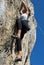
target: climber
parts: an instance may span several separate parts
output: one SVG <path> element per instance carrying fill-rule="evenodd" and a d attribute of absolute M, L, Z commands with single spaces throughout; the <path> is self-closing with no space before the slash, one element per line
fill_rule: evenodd
<path fill-rule="evenodd" d="M 16 38 L 17 50 L 18 50 L 18 54 L 15 60 L 17 62 L 17 61 L 22 61 L 22 46 L 21 46 L 21 33 L 25 31 L 25 34 L 27 31 L 30 30 L 29 26 L 28 26 L 28 17 L 30 16 L 30 9 L 28 7 L 26 8 L 24 6 L 22 6 L 21 10 L 20 10 L 20 14 L 21 14 L 20 18 L 17 20 L 17 28 L 18 28 L 17 35 L 13 35 L 14 38 Z M 27 9 L 25 10 L 25 9 Z M 24 29 L 22 30 L 22 29 Z M 25 30 L 23 31 L 23 30 Z"/>

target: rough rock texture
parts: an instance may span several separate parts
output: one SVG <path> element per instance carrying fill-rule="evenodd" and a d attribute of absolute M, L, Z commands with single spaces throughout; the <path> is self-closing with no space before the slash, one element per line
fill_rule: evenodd
<path fill-rule="evenodd" d="M 36 21 L 34 17 L 34 9 L 33 5 L 30 1 L 30 0 L 0 0 L 0 65 L 30 65 L 30 55 L 34 46 L 36 39 L 36 28 L 37 26 Z M 17 29 L 16 31 L 16 27 L 13 26 L 15 26 L 16 18 L 19 17 L 20 17 L 19 10 L 20 6 L 22 1 L 23 1 L 27 4 L 25 5 L 28 6 L 30 8 L 31 12 L 31 16 L 29 18 L 29 22 L 28 23 L 30 27 L 30 30 L 26 33 L 25 34 L 22 40 L 22 51 L 23 53 L 22 62 L 15 63 L 14 61 L 16 56 L 16 54 L 14 50 L 15 48 L 15 44 L 16 40 L 12 38 L 11 39 L 11 35 L 14 33 L 16 33 Z M 13 44 L 12 53 L 11 55 L 11 50 L 10 51 L 11 42 Z M 9 53 L 10 55 L 8 55 Z M 5 53 L 5 51 L 6 51 L 6 52 Z M 27 60 L 26 61 L 26 59 L 27 59 Z"/>

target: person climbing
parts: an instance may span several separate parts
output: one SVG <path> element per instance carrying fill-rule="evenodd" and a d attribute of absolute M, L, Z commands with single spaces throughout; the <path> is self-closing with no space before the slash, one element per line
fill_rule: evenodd
<path fill-rule="evenodd" d="M 30 30 L 29 26 L 28 25 L 28 18 L 30 15 L 30 9 L 27 7 L 26 9 L 25 5 L 21 7 L 20 12 L 21 16 L 20 17 L 17 21 L 17 26 L 18 30 L 17 31 L 17 35 L 13 35 L 14 38 L 16 38 L 16 41 L 18 54 L 15 60 L 15 62 L 20 61 L 22 61 L 22 52 L 21 39 L 21 33 L 25 31 L 25 33 L 23 35 L 29 30 Z"/>

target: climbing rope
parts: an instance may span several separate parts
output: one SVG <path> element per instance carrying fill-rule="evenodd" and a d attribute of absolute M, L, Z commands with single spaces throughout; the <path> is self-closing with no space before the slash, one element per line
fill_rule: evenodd
<path fill-rule="evenodd" d="M 28 59 L 30 51 L 29 52 L 29 48 L 28 46 L 28 51 L 24 64 L 25 65 Z"/>
<path fill-rule="evenodd" d="M 41 31 L 41 32 L 44 37 L 44 32 L 39 24 L 37 23 L 38 26 L 40 31 Z"/>

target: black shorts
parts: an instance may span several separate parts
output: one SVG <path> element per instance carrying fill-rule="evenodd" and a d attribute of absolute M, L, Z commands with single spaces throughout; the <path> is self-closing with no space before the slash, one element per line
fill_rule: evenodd
<path fill-rule="evenodd" d="M 17 27 L 18 29 L 22 29 L 24 26 L 24 29 L 29 30 L 30 29 L 28 25 L 28 20 L 24 20 L 18 19 L 17 22 Z"/>
<path fill-rule="evenodd" d="M 18 19 L 17 22 L 17 30 L 22 30 L 21 34 L 21 38 L 23 38 L 24 34 L 29 30 L 30 30 L 30 28 L 28 24 L 28 20 L 24 20 Z"/>

